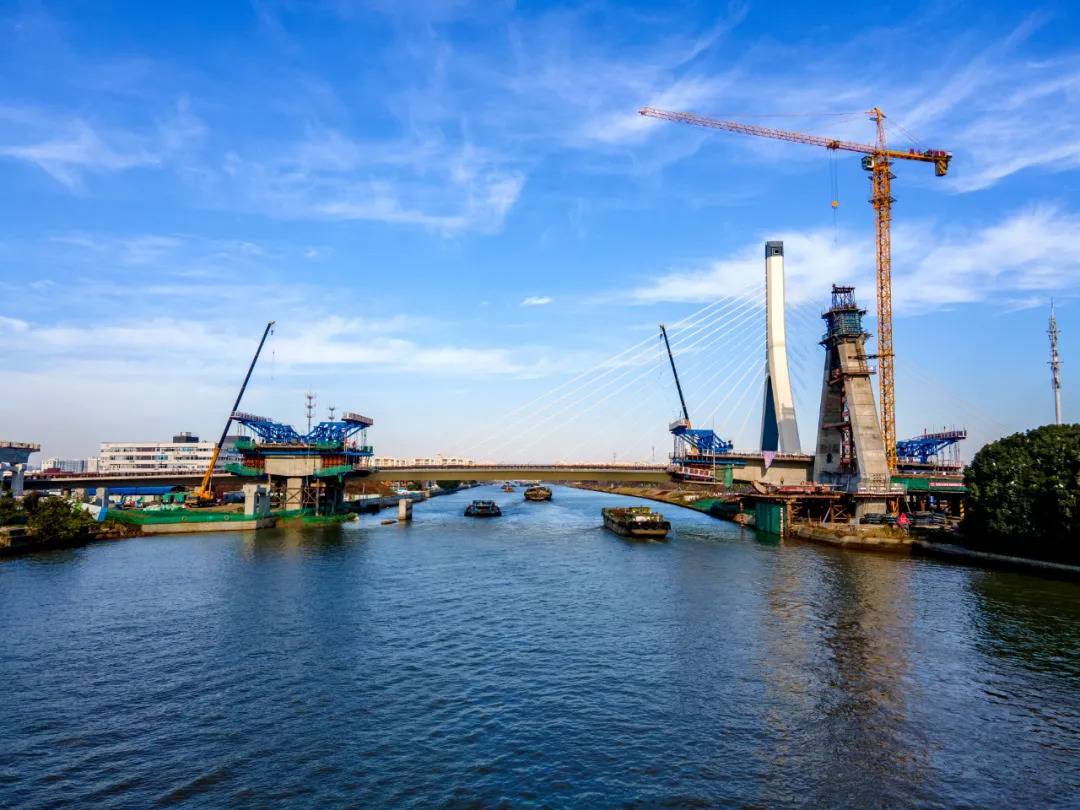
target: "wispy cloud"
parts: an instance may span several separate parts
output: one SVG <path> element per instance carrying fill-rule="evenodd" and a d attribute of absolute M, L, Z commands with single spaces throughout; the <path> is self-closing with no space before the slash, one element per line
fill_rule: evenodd
<path fill-rule="evenodd" d="M 521 302 L 521 306 L 528 307 L 534 307 L 547 305 L 553 303 L 553 298 L 549 296 L 526 296 Z"/>
<path fill-rule="evenodd" d="M 82 186 L 82 172 L 118 171 L 136 167 L 160 165 L 160 158 L 152 152 L 134 144 L 123 145 L 109 142 L 84 120 L 76 119 L 58 125 L 59 134 L 39 140 L 20 139 L 16 133 L 5 132 L 5 143 L 0 143 L 0 156 L 32 163 L 68 188 L 76 189 Z M 5 121 L 0 111 L 0 122 L 11 123 L 10 115 Z"/>

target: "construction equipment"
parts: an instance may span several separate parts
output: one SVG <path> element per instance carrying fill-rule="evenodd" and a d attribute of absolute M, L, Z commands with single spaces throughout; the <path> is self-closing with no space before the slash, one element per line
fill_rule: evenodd
<path fill-rule="evenodd" d="M 908 439 L 899 441 L 896 448 L 899 459 L 908 463 L 915 463 L 923 465 L 935 464 L 942 465 L 941 457 L 943 452 L 967 437 L 967 431 L 963 429 L 934 432 L 925 432 L 921 435 Z"/>
<path fill-rule="evenodd" d="M 682 418 L 676 420 L 669 425 L 669 432 L 686 445 L 686 452 L 682 454 L 677 453 L 673 461 L 678 463 L 687 456 L 713 455 L 729 453 L 733 448 L 733 443 L 717 436 L 713 430 L 692 429 L 691 423 L 679 377 L 676 368 L 665 325 L 660 323 L 660 328 L 673 374 L 681 406 Z"/>
<path fill-rule="evenodd" d="M 245 391 L 264 344 L 276 321 L 268 322 L 248 369 L 233 406 L 226 421 L 221 435 L 213 451 L 206 471 L 198 487 L 193 493 L 189 503 L 196 506 L 203 506 L 211 504 L 214 498 L 211 486 L 213 473 L 222 447 L 227 436 L 229 428 L 236 414 Z"/>
<path fill-rule="evenodd" d="M 935 176 L 946 176 L 952 154 L 943 150 L 896 150 L 887 148 L 884 124 L 885 114 L 876 106 L 867 113 L 876 126 L 877 133 L 876 144 L 865 144 L 789 131 L 713 119 L 689 113 L 673 112 L 644 107 L 638 113 L 644 116 L 744 134 L 819 146 L 832 150 L 844 150 L 863 154 L 862 167 L 870 173 L 872 192 L 870 202 L 876 213 L 877 340 L 880 410 L 887 458 L 891 471 L 896 469 L 896 443 L 893 339 L 892 330 L 891 255 L 890 233 L 892 196 L 890 190 L 893 175 L 890 169 L 893 160 L 910 160 L 934 164 Z"/>

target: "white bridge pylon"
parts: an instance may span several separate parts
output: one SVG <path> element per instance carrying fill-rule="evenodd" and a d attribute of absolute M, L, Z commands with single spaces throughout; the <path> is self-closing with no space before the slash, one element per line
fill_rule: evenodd
<path fill-rule="evenodd" d="M 788 363 L 785 318 L 785 286 L 783 241 L 767 241 L 765 247 L 766 315 L 766 361 L 760 449 L 764 452 L 802 453 Z"/>

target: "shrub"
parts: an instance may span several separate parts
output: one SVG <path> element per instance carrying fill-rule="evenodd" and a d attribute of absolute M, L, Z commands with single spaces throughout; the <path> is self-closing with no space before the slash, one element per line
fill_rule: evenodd
<path fill-rule="evenodd" d="M 1004 552 L 1069 562 L 1080 562 L 1080 425 L 1050 425 L 1003 438 L 987 445 L 978 452 L 964 475 L 969 492 L 968 506 L 963 528 L 970 545 Z"/>
<path fill-rule="evenodd" d="M 35 503 L 35 509 L 28 517 L 27 525 L 42 543 L 62 543 L 71 542 L 87 529 L 94 524 L 94 520 L 84 510 L 62 498 L 50 497 Z"/>

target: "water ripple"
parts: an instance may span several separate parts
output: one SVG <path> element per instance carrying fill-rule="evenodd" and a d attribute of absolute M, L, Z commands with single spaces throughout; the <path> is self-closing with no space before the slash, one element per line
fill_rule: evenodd
<path fill-rule="evenodd" d="M 507 513 L 500 521 L 467 521 L 460 514 L 472 491 L 419 505 L 412 525 L 381 526 L 373 519 L 340 528 L 143 539 L 0 563 L 0 610 L 3 617 L 0 806 L 197 806 L 575 806 L 1066 806 L 1080 791 L 1080 588 L 1073 584 L 936 563 L 759 542 L 750 531 L 671 507 L 671 544 L 630 544 L 600 529 L 599 510 L 612 497 L 558 487 L 550 504 L 529 505 L 495 490 Z"/>

